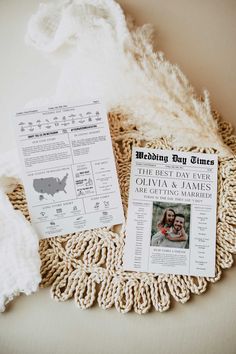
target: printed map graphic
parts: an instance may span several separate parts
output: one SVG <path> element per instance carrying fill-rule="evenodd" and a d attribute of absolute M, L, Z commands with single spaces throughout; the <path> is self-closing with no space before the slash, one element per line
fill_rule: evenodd
<path fill-rule="evenodd" d="M 53 177 L 34 179 L 33 182 L 33 187 L 35 191 L 41 194 L 47 194 L 53 196 L 57 193 L 61 191 L 64 191 L 66 194 L 65 186 L 66 188 L 66 183 L 68 176 L 68 172 L 61 180 L 57 177 Z"/>

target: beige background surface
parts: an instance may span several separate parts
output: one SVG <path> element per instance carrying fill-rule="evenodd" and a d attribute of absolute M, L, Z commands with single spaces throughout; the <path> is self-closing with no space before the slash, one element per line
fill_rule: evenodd
<path fill-rule="evenodd" d="M 236 354 L 236 338 L 235 334 L 236 316 L 236 267 L 224 273 L 221 281 L 210 287 L 206 293 L 200 297 L 195 296 L 185 305 L 173 304 L 171 310 L 162 314 L 154 312 L 141 317 L 132 312 L 123 316 L 114 309 L 103 311 L 96 306 L 88 311 L 79 310 L 72 300 L 65 303 L 57 303 L 51 300 L 48 289 L 41 290 L 30 297 L 20 296 L 8 306 L 8 310 L 0 316 L 0 354 L 19 353 L 70 353 L 100 353 L 171 353 L 216 354 L 221 353 Z M 169 60 L 179 65 L 199 92 L 205 87 L 210 91 L 213 104 L 224 116 L 236 126 L 236 101 L 234 97 L 236 89 L 236 72 L 235 68 L 236 46 L 236 0 L 119 0 L 124 9 L 134 16 L 139 24 L 150 22 L 154 24 L 157 31 L 157 45 L 166 55 Z M 32 98 L 53 93 L 56 85 L 57 71 L 33 49 L 25 47 L 23 38 L 29 16 L 37 9 L 38 0 L 0 0 L 1 43 L 0 94 L 1 113 L 0 118 L 0 153 L 15 145 L 11 124 L 12 113 Z"/>

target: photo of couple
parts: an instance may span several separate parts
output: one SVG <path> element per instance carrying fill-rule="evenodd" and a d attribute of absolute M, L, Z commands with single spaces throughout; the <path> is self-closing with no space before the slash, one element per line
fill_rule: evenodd
<path fill-rule="evenodd" d="M 154 202 L 153 206 L 152 225 L 151 240 L 150 246 L 161 247 L 179 248 L 188 249 L 189 247 L 189 240 L 190 220 L 190 216 L 191 206 L 188 204 L 174 204 L 158 202 Z"/>

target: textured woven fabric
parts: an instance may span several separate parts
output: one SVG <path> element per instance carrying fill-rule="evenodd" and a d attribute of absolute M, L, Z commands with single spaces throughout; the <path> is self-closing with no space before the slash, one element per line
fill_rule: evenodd
<path fill-rule="evenodd" d="M 172 297 L 177 301 L 183 303 L 190 299 L 191 294 L 202 294 L 207 288 L 208 282 L 215 282 L 220 279 L 222 270 L 231 267 L 233 263 L 233 255 L 236 251 L 235 219 L 236 173 L 236 159 L 233 155 L 229 157 L 219 157 L 218 180 L 218 212 L 216 258 L 216 275 L 212 278 L 174 275 L 161 275 L 150 273 L 127 272 L 122 270 L 122 260 L 125 237 L 125 233 L 120 230 L 97 229 L 75 233 L 59 237 L 47 239 L 40 241 L 40 255 L 42 263 L 41 270 L 42 279 L 41 287 L 51 286 L 51 292 L 54 299 L 64 301 L 74 297 L 77 306 L 83 309 L 91 307 L 96 301 L 102 309 L 106 309 L 115 306 L 118 311 L 124 313 L 133 309 L 140 314 L 146 313 L 153 307 L 160 312 L 169 309 Z M 131 155 L 132 146 L 143 146 L 169 149 L 173 148 L 171 141 L 165 137 L 147 142 L 144 141 L 143 136 L 134 126 L 128 125 L 126 117 L 117 113 L 111 113 L 110 118 L 110 126 L 124 210 L 127 211 Z M 15 208 L 20 209 L 27 219 L 29 219 L 27 207 L 22 186 L 20 184 L 15 191 L 9 195 L 11 201 Z M 236 137 L 232 135 L 230 125 L 218 121 L 219 132 L 232 151 L 236 152 Z M 216 149 L 210 148 L 184 147 L 179 150 L 200 152 L 217 153 Z"/>

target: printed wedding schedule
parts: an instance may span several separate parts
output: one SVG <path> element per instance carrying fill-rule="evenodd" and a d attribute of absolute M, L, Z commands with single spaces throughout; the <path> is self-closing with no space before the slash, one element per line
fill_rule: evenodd
<path fill-rule="evenodd" d="M 126 240 L 124 256 L 124 269 L 131 271 L 202 276 L 215 276 L 216 222 L 217 178 L 217 155 L 209 154 L 142 148 L 133 148 L 130 183 L 128 217 L 126 231 Z"/>
<path fill-rule="evenodd" d="M 42 238 L 60 235 L 73 232 L 123 223 L 123 212 L 108 122 L 106 113 L 100 101 L 96 100 L 84 104 L 70 105 L 60 105 L 17 113 L 15 117 L 15 125 L 18 144 L 23 170 L 23 180 L 32 223 Z"/>

